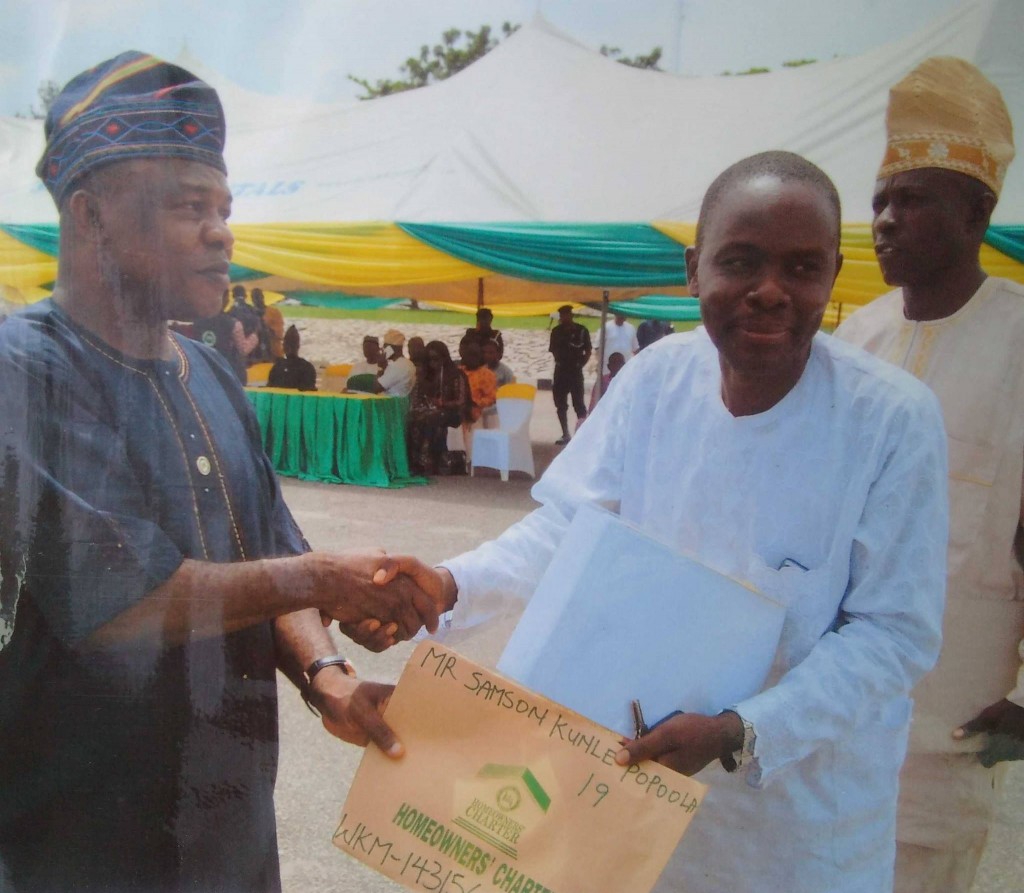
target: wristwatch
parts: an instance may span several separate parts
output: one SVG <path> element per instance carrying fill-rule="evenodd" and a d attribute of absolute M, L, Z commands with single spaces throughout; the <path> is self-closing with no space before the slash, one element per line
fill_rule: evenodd
<path fill-rule="evenodd" d="M 317 674 L 327 666 L 339 666 L 347 676 L 356 677 L 356 670 L 352 663 L 340 655 L 318 658 L 303 672 L 303 682 L 300 693 L 308 709 L 319 718 L 320 714 L 310 702 L 310 696 L 312 683 Z"/>
<path fill-rule="evenodd" d="M 728 772 L 732 773 L 753 761 L 756 741 L 756 734 L 753 724 L 734 711 L 722 711 L 735 713 L 742 723 L 743 734 L 740 746 L 730 754 L 721 757 L 722 766 Z"/>

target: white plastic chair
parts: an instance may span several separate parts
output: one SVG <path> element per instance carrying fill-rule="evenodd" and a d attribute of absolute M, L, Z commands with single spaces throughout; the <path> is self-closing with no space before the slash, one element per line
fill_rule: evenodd
<path fill-rule="evenodd" d="M 482 426 L 482 421 L 478 420 L 471 425 L 465 422 L 461 425 L 456 427 L 449 427 L 446 446 L 449 451 L 462 451 L 466 453 L 467 461 L 471 461 L 472 456 L 473 440 L 474 431 Z"/>
<path fill-rule="evenodd" d="M 478 429 L 473 432 L 473 452 L 471 474 L 475 474 L 476 467 L 490 467 L 499 470 L 502 481 L 508 481 L 510 470 L 522 471 L 535 478 L 535 469 L 529 431 L 536 391 L 534 386 L 522 384 L 511 384 L 499 389 L 497 401 L 499 425 L 498 429 Z"/>

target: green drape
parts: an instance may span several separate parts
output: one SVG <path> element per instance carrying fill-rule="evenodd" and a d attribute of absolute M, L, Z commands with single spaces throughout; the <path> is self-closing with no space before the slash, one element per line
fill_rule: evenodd
<path fill-rule="evenodd" d="M 409 399 L 308 393 L 265 388 L 246 390 L 255 410 L 266 451 L 277 473 L 306 480 L 390 488 L 427 483 L 427 479 L 410 475 L 405 440 L 405 421 Z"/>
<path fill-rule="evenodd" d="M 984 241 L 989 245 L 1019 262 L 1024 264 L 1024 225 L 992 225 L 987 231 Z"/>
<path fill-rule="evenodd" d="M 371 310 L 383 308 L 403 301 L 406 299 L 392 298 L 382 298 L 352 295 L 336 292 L 296 291 L 288 291 L 287 296 L 298 301 L 305 306 L 320 307 L 333 309 L 354 310 Z"/>
<path fill-rule="evenodd" d="M 646 224 L 554 224 L 532 223 L 460 224 L 450 225 L 399 223 L 403 230 L 434 248 L 462 260 L 502 274 L 539 282 L 615 287 L 680 285 L 686 283 L 684 246 Z"/>
<path fill-rule="evenodd" d="M 635 318 L 677 321 L 700 321 L 699 298 L 649 294 L 627 302 L 613 302 L 608 305 L 612 312 Z"/>

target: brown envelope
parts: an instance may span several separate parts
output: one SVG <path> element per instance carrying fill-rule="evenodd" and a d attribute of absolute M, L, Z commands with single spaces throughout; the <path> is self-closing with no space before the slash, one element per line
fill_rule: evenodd
<path fill-rule="evenodd" d="M 620 736 L 429 640 L 420 644 L 405 667 L 385 716 L 405 745 L 407 754 L 396 763 L 371 746 L 365 753 L 350 790 L 334 840 L 334 845 L 410 889 L 447 893 L 593 893 L 624 890 L 645 893 L 653 886 L 705 795 L 705 785 L 651 762 L 625 769 L 613 763 Z"/>

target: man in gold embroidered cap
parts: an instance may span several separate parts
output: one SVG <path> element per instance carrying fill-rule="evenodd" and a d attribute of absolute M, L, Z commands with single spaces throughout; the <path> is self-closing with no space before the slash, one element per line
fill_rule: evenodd
<path fill-rule="evenodd" d="M 853 315 L 835 334 L 913 372 L 934 390 L 942 404 L 948 437 L 950 524 L 943 648 L 937 667 L 914 689 L 915 709 L 908 755 L 901 775 L 896 893 L 969 891 L 986 839 L 1006 760 L 1024 755 L 1024 644 L 1024 334 L 1024 287 L 986 274 L 979 261 L 982 242 L 1014 152 L 1011 121 L 1000 91 L 970 63 L 954 58 L 930 58 L 891 89 L 887 117 L 887 146 L 873 196 L 875 249 L 886 282 L 897 288 Z"/>
<path fill-rule="evenodd" d="M 408 636 L 424 622 L 437 625 L 434 604 L 402 577 L 384 587 L 392 562 L 380 553 L 340 556 L 310 551 L 284 503 L 248 403 L 229 366 L 214 350 L 169 332 L 168 321 L 217 314 L 228 283 L 233 238 L 226 222 L 232 206 L 223 156 L 224 118 L 216 93 L 188 71 L 131 51 L 75 77 L 55 100 L 46 122 L 46 148 L 38 170 L 60 210 L 59 270 L 53 296 L 0 325 L 0 792 L 0 889 L 25 891 L 271 891 L 280 889 L 273 797 L 277 760 L 277 668 L 287 674 L 336 736 L 363 744 L 371 739 L 394 757 L 402 750 L 378 714 L 391 687 L 356 681 L 321 623 L 322 617 L 375 629 L 385 640 Z"/>

